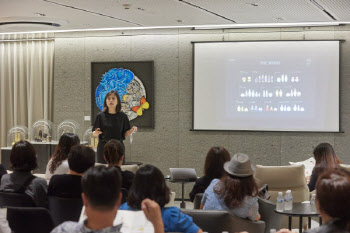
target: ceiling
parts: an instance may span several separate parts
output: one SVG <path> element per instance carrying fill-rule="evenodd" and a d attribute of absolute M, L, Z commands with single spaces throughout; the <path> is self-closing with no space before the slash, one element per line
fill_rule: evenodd
<path fill-rule="evenodd" d="M 350 22 L 350 0 L 0 0 L 0 33 L 63 30 L 68 30 L 110 28 L 168 27 L 181 27 L 188 26 L 247 24 L 263 23 L 270 24 L 312 22 Z"/>

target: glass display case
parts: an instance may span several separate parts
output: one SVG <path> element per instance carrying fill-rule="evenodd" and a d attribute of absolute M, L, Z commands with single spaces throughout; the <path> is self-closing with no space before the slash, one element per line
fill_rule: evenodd
<path fill-rule="evenodd" d="M 78 135 L 80 138 L 80 133 L 79 129 L 80 129 L 79 123 L 74 120 L 64 120 L 64 121 L 60 123 L 57 127 L 57 140 L 65 133 L 72 133 Z"/>
<path fill-rule="evenodd" d="M 8 147 L 12 147 L 15 143 L 20 141 L 21 140 L 28 140 L 29 138 L 28 128 L 26 126 L 18 125 L 13 127 L 9 130 L 7 137 L 7 145 Z"/>
<path fill-rule="evenodd" d="M 89 146 L 95 150 L 96 148 L 97 150 L 98 141 L 98 137 L 94 137 L 92 134 L 92 129 L 93 127 L 92 126 L 88 128 L 84 133 L 83 140 L 82 144 L 85 144 Z"/>
<path fill-rule="evenodd" d="M 33 142 L 51 142 L 53 139 L 54 126 L 52 122 L 48 120 L 46 120 L 42 119 L 44 120 L 39 120 L 35 122 L 32 126 L 31 131 L 31 136 L 30 140 Z"/>

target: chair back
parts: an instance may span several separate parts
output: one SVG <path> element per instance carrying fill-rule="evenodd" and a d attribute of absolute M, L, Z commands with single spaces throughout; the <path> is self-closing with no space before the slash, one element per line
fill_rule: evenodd
<path fill-rule="evenodd" d="M 274 229 L 278 230 L 281 229 L 282 217 L 282 215 L 278 214 L 275 212 L 276 206 L 275 204 L 267 200 L 266 200 L 259 198 L 258 197 L 259 208 L 259 212 L 261 216 L 261 220 L 265 222 L 265 233 L 270 233 L 270 229 Z"/>
<path fill-rule="evenodd" d="M 203 193 L 197 193 L 195 196 L 193 204 L 194 204 L 193 210 L 194 209 L 200 209 L 201 202 L 203 195 Z"/>
<path fill-rule="evenodd" d="M 0 192 L 0 207 L 8 206 L 17 207 L 34 207 L 36 206 L 34 202 L 27 194 L 21 193 L 16 193 Z"/>
<path fill-rule="evenodd" d="M 340 166 L 339 164 L 340 168 L 342 168 L 350 172 L 350 165 L 346 164 L 340 164 Z"/>
<path fill-rule="evenodd" d="M 258 188 L 261 188 L 264 184 L 268 184 L 270 197 L 271 202 L 275 203 L 277 199 L 278 192 L 286 193 L 286 190 L 291 190 L 293 197 L 293 202 L 303 202 L 309 200 L 309 189 L 306 183 L 305 176 L 305 169 L 304 165 L 277 166 L 268 166 L 256 165 L 255 178 Z M 288 217 L 283 215 L 282 220 L 282 227 L 287 229 L 288 225 Z M 295 217 L 292 221 L 292 228 L 298 228 L 299 222 Z M 303 225 L 307 224 L 306 217 L 303 221 Z"/>
<path fill-rule="evenodd" d="M 264 184 L 268 184 L 269 189 L 269 193 L 271 196 L 270 201 L 275 202 L 277 198 L 278 192 L 284 192 L 287 190 L 291 190 L 292 192 L 294 202 L 301 202 L 309 200 L 309 190 L 305 178 L 305 169 L 304 165 L 278 166 L 268 166 L 256 165 L 255 177 L 258 188 L 261 188 Z"/>
<path fill-rule="evenodd" d="M 129 171 L 133 172 L 135 175 L 136 173 L 139 168 L 140 167 L 136 164 L 132 164 L 130 165 L 121 165 L 121 170 L 124 171 L 128 170 Z"/>
<path fill-rule="evenodd" d="M 38 207 L 7 207 L 7 218 L 10 227 L 13 233 L 49 233 L 53 230 L 54 226 L 52 219 L 48 210 L 44 208 Z"/>
<path fill-rule="evenodd" d="M 52 217 L 54 222 L 55 227 L 56 226 L 66 221 L 78 221 L 80 216 L 83 204 L 82 199 L 80 198 L 65 198 L 52 196 L 48 196 L 49 208 Z"/>
<path fill-rule="evenodd" d="M 264 221 L 252 221 L 245 219 L 240 218 L 226 211 L 208 210 L 197 210 L 181 209 L 181 212 L 190 216 L 193 218 L 193 222 L 201 228 L 204 232 L 217 233 L 221 233 L 224 231 L 231 233 L 244 231 L 258 233 L 264 233 L 265 225 Z"/>

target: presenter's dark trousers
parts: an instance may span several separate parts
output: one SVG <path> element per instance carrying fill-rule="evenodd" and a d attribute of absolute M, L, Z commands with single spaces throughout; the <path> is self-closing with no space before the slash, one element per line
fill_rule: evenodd
<path fill-rule="evenodd" d="M 104 158 L 104 147 L 107 142 L 102 140 L 100 140 L 97 147 L 97 160 L 96 162 L 98 163 L 107 164 L 107 163 Z M 125 156 L 124 154 L 123 163 L 124 165 L 125 163 Z M 124 148 L 124 152 L 125 151 L 125 147 L 123 143 L 123 141 L 121 141 L 122 144 Z"/>

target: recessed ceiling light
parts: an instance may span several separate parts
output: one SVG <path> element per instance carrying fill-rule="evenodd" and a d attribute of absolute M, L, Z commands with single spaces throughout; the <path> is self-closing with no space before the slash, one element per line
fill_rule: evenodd
<path fill-rule="evenodd" d="M 127 10 L 131 8 L 131 4 L 122 4 L 122 6 L 125 7 L 123 8 Z"/>
<path fill-rule="evenodd" d="M 281 17 L 272 18 L 275 20 L 280 21 L 285 21 L 287 19 L 282 17 Z"/>
<path fill-rule="evenodd" d="M 258 7 L 260 5 L 257 3 L 246 3 L 247 5 L 255 7 Z"/>
<path fill-rule="evenodd" d="M 43 17 L 46 16 L 44 13 L 34 13 L 34 15 Z"/>

